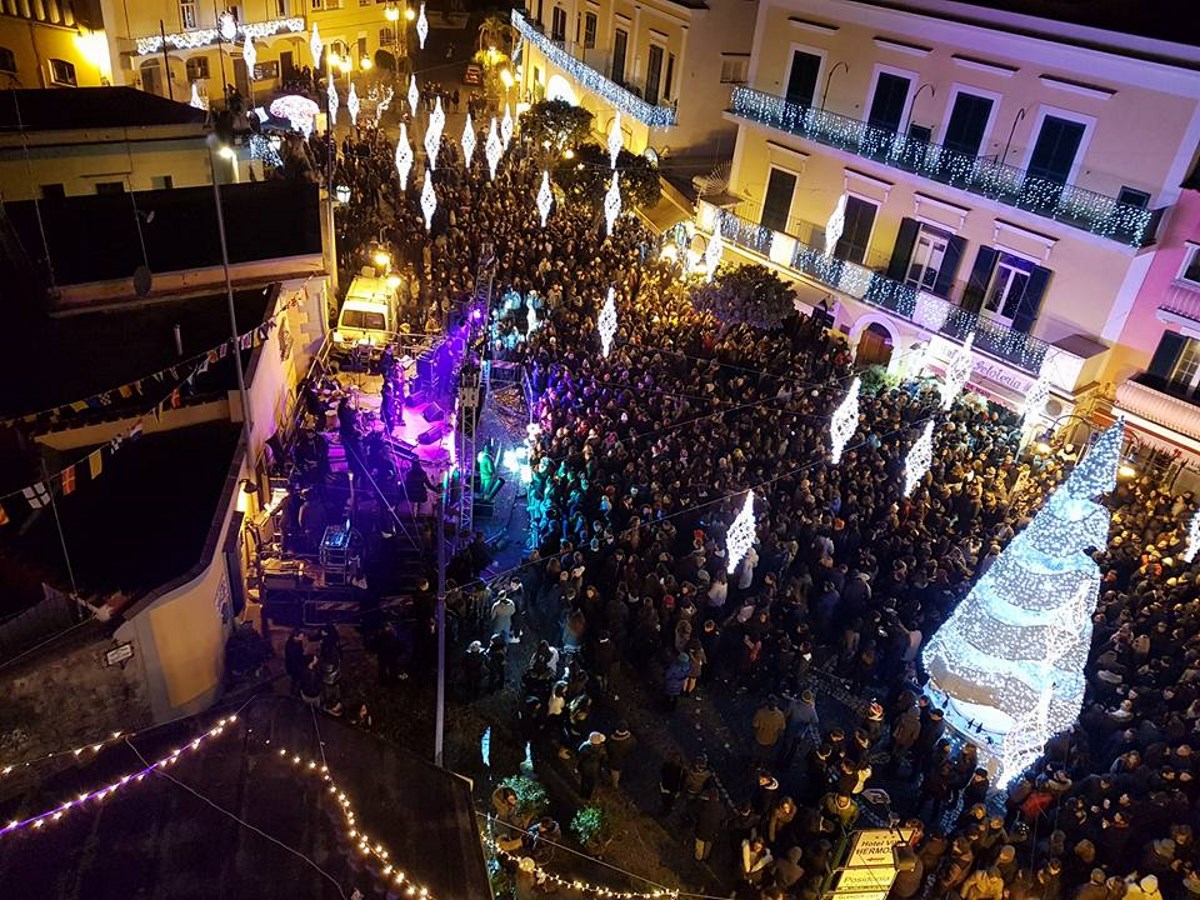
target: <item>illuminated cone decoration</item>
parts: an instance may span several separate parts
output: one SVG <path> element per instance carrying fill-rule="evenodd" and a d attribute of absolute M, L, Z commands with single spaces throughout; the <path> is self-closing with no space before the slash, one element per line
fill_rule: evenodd
<path fill-rule="evenodd" d="M 615 291 L 611 286 L 608 290 L 606 301 L 600 312 L 597 325 L 602 347 L 602 353 L 604 357 L 608 357 L 614 337 L 618 327 L 617 313 L 615 303 Z"/>
<path fill-rule="evenodd" d="M 461 140 L 461 144 L 464 156 L 464 164 L 467 169 L 470 168 L 477 142 L 473 122 L 470 114 L 468 111 Z"/>
<path fill-rule="evenodd" d="M 414 162 L 414 154 L 408 138 L 405 123 L 400 123 L 400 132 L 395 155 L 395 162 L 402 190 L 406 190 L 409 176 Z"/>
<path fill-rule="evenodd" d="M 934 424 L 932 420 L 926 423 L 921 435 L 911 448 L 906 457 L 904 476 L 905 480 L 904 489 L 904 496 L 910 496 L 915 488 L 929 471 L 932 460 L 932 431 Z"/>
<path fill-rule="evenodd" d="M 432 219 L 437 206 L 437 199 L 432 179 L 432 171 L 428 168 L 426 174 L 420 198 L 421 206 L 424 215 L 427 232 L 431 230 Z"/>
<path fill-rule="evenodd" d="M 549 173 L 544 171 L 541 185 L 536 197 L 537 208 L 541 219 L 541 227 L 545 227 L 553 202 L 553 194 L 550 186 Z"/>
<path fill-rule="evenodd" d="M 495 179 L 498 164 L 503 154 L 503 147 L 497 132 L 497 122 L 493 116 L 488 136 L 485 143 L 485 155 L 489 168 L 489 180 Z"/>
<path fill-rule="evenodd" d="M 616 221 L 621 211 L 622 206 L 619 185 L 619 175 L 615 170 L 612 175 L 612 180 L 604 200 L 604 210 L 606 222 L 607 235 L 611 236 Z"/>
<path fill-rule="evenodd" d="M 727 572 L 733 574 L 752 546 L 756 535 L 756 521 L 754 511 L 754 491 L 748 491 L 742 508 L 728 530 L 726 538 Z"/>
<path fill-rule="evenodd" d="M 857 429 L 859 417 L 860 378 L 855 377 L 851 385 L 848 394 L 832 415 L 830 423 L 831 454 L 833 463 L 839 463 L 846 445 Z"/>

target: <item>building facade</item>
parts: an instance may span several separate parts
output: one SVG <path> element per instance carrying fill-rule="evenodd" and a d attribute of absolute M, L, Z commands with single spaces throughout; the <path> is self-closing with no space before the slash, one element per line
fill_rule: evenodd
<path fill-rule="evenodd" d="M 98 7 L 90 0 L 5 0 L 0 5 L 0 86 L 6 89 L 96 86 L 110 83 L 112 77 L 107 41 Z"/>
<path fill-rule="evenodd" d="M 662 156 L 691 157 L 730 153 L 735 128 L 722 118 L 732 85 L 746 81 L 754 26 L 753 0 L 533 0 L 525 10 L 513 10 L 512 23 L 523 39 L 517 87 L 520 100 L 565 99 L 592 111 L 597 132 L 607 136 L 616 109 L 621 112 L 626 149 L 639 154 L 650 148 Z"/>
<path fill-rule="evenodd" d="M 112 23 L 107 31 L 115 80 L 172 99 L 188 101 L 194 92 L 204 100 L 221 98 L 223 84 L 234 85 L 245 98 L 262 98 L 287 86 L 303 68 L 314 65 L 309 40 L 315 24 L 341 77 L 371 80 L 378 60 L 403 58 L 406 37 L 414 26 L 404 2 L 384 3 L 373 0 L 247 0 L 218 7 L 188 0 L 152 0 L 122 7 L 111 0 L 100 0 L 105 22 Z M 247 68 L 244 50 L 247 38 L 253 42 L 255 55 L 253 71 Z"/>
<path fill-rule="evenodd" d="M 1200 469 L 1200 172 L 1193 172 L 1162 228 L 1154 257 L 1120 338 L 1121 357 L 1115 371 L 1115 410 L 1126 417 L 1127 427 L 1136 431 L 1148 444 L 1179 459 L 1183 466 Z"/>
<path fill-rule="evenodd" d="M 827 307 L 864 362 L 879 362 L 898 372 L 920 364 L 936 370 L 973 333 L 976 364 L 972 385 L 985 394 L 1016 407 L 1041 373 L 1050 380 L 1054 394 L 1047 413 L 1053 419 L 1098 396 L 1124 354 L 1116 348 L 1155 256 L 1162 217 L 1177 201 L 1200 137 L 1200 49 L 937 0 L 906 0 L 900 5 L 844 0 L 761 0 L 747 85 L 734 88 L 727 114 L 739 131 L 727 196 L 700 203 L 699 230 L 707 234 L 720 222 L 727 249 L 738 256 L 768 263 L 797 279 L 802 303 Z"/>

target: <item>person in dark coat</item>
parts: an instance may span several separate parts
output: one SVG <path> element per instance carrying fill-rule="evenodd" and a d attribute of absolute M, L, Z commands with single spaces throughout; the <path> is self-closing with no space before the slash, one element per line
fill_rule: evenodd
<path fill-rule="evenodd" d="M 660 774 L 660 787 L 661 813 L 665 815 L 671 812 L 675 803 L 683 789 L 686 772 L 684 761 L 678 751 L 671 751 L 664 761 Z"/>
<path fill-rule="evenodd" d="M 630 733 L 627 721 L 621 721 L 606 743 L 610 780 L 613 789 L 619 788 L 620 779 L 626 763 L 632 754 L 637 744 L 637 739 Z"/>
<path fill-rule="evenodd" d="M 804 877 L 805 871 L 801 864 L 802 854 L 801 848 L 793 845 L 783 856 L 775 859 L 772 865 L 772 874 L 775 886 L 789 891 Z"/>
<path fill-rule="evenodd" d="M 606 739 L 602 733 L 593 731 L 589 735 L 588 739 L 581 744 L 578 750 L 578 758 L 577 762 L 580 779 L 580 794 L 586 800 L 592 797 L 603 767 L 607 759 L 607 755 L 605 747 Z"/>
<path fill-rule="evenodd" d="M 698 861 L 706 861 L 711 853 L 713 844 L 721 832 L 725 816 L 724 808 L 717 791 L 714 787 L 708 787 L 698 799 L 695 808 L 695 835 L 694 858 Z"/>
<path fill-rule="evenodd" d="M 298 628 L 293 630 L 285 646 L 285 670 L 291 680 L 291 692 L 294 696 L 299 694 L 300 684 L 304 676 L 307 666 L 307 662 L 304 635 L 302 630 Z"/>

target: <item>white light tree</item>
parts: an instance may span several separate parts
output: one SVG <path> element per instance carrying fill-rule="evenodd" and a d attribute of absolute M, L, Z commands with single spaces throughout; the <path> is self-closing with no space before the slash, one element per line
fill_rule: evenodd
<path fill-rule="evenodd" d="M 981 756 L 992 763 L 1001 786 L 1017 776 L 1042 753 L 1046 740 L 1070 726 L 1079 715 L 1085 688 L 1084 668 L 1091 644 L 1092 616 L 1102 576 L 1087 550 L 1107 546 L 1111 514 L 1093 499 L 1115 487 L 1124 433 L 1123 419 L 1108 429 L 1031 522 L 983 574 L 946 623 L 935 634 L 922 654 L 932 694 L 945 708 L 947 723 L 980 748 Z"/>

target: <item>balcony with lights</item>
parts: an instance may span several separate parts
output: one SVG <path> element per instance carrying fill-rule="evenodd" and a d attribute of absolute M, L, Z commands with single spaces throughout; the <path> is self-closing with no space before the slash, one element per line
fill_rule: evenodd
<path fill-rule="evenodd" d="M 732 90 L 729 115 L 790 134 L 907 172 L 1054 221 L 1139 249 L 1153 243 L 1162 212 L 1120 202 L 1113 197 L 1043 178 L 988 157 L 976 157 L 828 111 L 791 102 L 782 97 L 739 85 Z"/>
<path fill-rule="evenodd" d="M 1179 278 L 1173 281 L 1158 305 L 1157 318 L 1161 321 L 1177 325 L 1190 336 L 1200 338 L 1200 284 Z"/>
<path fill-rule="evenodd" d="M 881 271 L 853 262 L 826 255 L 823 248 L 816 246 L 815 235 L 807 235 L 809 241 L 763 226 L 728 209 L 720 209 L 701 200 L 699 219 L 701 227 L 712 230 L 719 218 L 723 241 L 767 259 L 803 277 L 908 321 L 922 329 L 961 343 L 974 332 L 974 349 L 1031 375 L 1039 374 L 1049 347 L 1044 341 L 899 281 L 889 278 Z"/>
<path fill-rule="evenodd" d="M 1116 386 L 1116 406 L 1119 410 L 1156 425 L 1189 439 L 1200 448 L 1200 396 L 1183 386 L 1170 383 L 1148 372 L 1143 372 Z"/>
<path fill-rule="evenodd" d="M 537 49 L 549 62 L 568 75 L 585 90 L 596 95 L 626 115 L 651 128 L 668 128 L 676 124 L 677 118 L 675 104 L 652 104 L 640 96 L 636 86 L 629 83 L 617 83 L 597 68 L 593 52 L 572 52 L 574 48 L 569 42 L 547 36 L 539 24 L 530 20 L 515 8 L 512 12 L 512 24 L 526 42 Z"/>
<path fill-rule="evenodd" d="M 213 27 L 202 27 L 175 33 L 164 33 L 157 32 L 133 39 L 137 56 L 146 56 L 163 53 L 164 43 L 168 51 L 184 51 L 216 46 L 220 43 L 241 45 L 248 36 L 253 40 L 265 40 L 276 36 L 293 35 L 304 35 L 307 29 L 305 17 L 289 17 L 258 22 L 223 22 Z"/>

